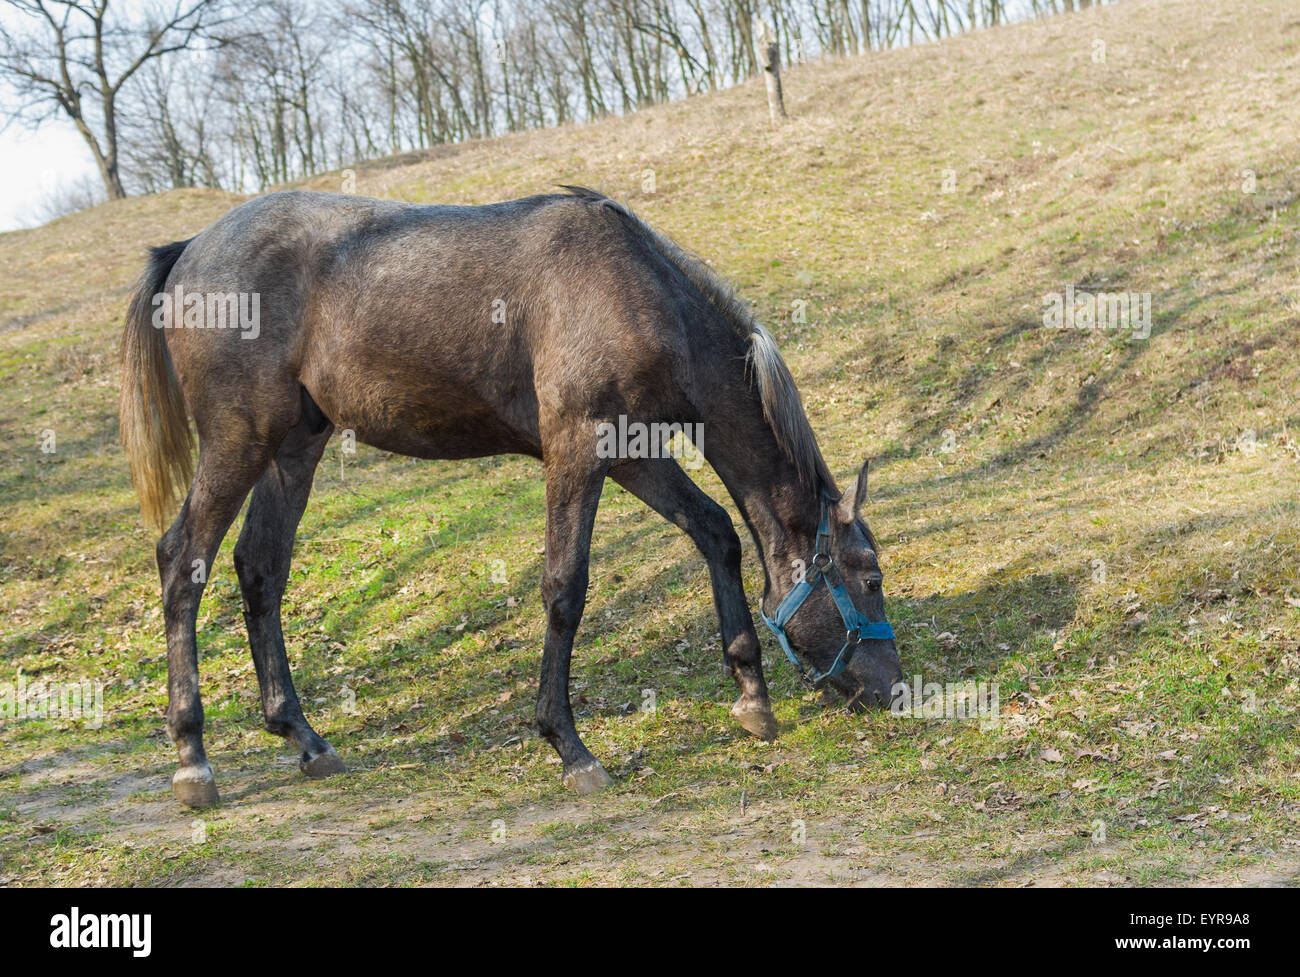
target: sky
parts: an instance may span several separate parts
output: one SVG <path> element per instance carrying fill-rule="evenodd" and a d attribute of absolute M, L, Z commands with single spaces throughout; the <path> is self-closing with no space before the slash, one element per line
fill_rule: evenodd
<path fill-rule="evenodd" d="M 98 174 L 86 145 L 71 123 L 52 122 L 42 125 L 36 133 L 15 122 L 0 133 L 0 232 L 37 224 L 35 213 L 41 202 L 60 185 L 77 182 L 87 177 L 98 181 Z"/>

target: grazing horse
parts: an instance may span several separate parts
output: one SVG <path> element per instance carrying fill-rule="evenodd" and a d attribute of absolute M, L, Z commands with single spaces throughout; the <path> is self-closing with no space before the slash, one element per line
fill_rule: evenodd
<path fill-rule="evenodd" d="M 776 344 L 721 279 L 623 206 L 594 191 L 565 187 L 569 191 L 483 206 L 422 206 L 357 196 L 293 191 L 260 196 L 230 211 L 192 239 L 155 248 L 131 301 L 122 344 L 121 436 L 144 515 L 163 530 L 179 488 L 189 494 L 157 544 L 168 658 L 167 730 L 179 753 L 173 796 L 190 807 L 216 804 L 219 792 L 204 747 L 195 626 L 209 566 L 248 493 L 253 496 L 233 554 L 267 730 L 292 742 L 308 777 L 344 772 L 342 759 L 306 720 L 292 682 L 281 628 L 281 606 L 297 530 L 325 444 L 336 427 L 385 452 L 451 460 L 515 452 L 540 459 L 545 477 L 546 519 L 542 588 L 546 622 L 536 714 L 538 728 L 563 760 L 562 784 L 585 794 L 612 781 L 578 736 L 568 692 L 571 651 L 585 604 L 591 535 L 603 483 L 608 476 L 687 533 L 707 560 L 728 670 L 741 693 L 731 711 L 745 731 L 768 740 L 776 734 L 757 638 L 742 586 L 740 543 L 729 516 L 663 450 L 616 458 L 598 449 L 598 430 L 610 424 L 679 425 L 707 431 L 703 453 L 726 486 L 756 542 L 765 572 L 763 617 L 788 657 L 820 685 L 837 689 L 853 708 L 888 705 L 901 671 L 885 609 L 875 541 L 862 515 L 868 467 L 843 494 L 837 490 Z M 189 417 L 199 436 L 196 469 Z"/>

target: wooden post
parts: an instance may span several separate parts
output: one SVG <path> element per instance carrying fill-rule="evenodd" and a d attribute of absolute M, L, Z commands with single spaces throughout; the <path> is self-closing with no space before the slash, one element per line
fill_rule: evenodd
<path fill-rule="evenodd" d="M 765 22 L 759 21 L 755 39 L 756 54 L 764 70 L 770 117 L 773 125 L 777 125 L 787 119 L 780 77 L 780 64 L 779 43 Z"/>

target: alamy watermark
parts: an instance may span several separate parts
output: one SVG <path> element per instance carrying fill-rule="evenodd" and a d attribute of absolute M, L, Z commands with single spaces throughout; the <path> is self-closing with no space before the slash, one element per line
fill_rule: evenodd
<path fill-rule="evenodd" d="M 893 684 L 890 711 L 893 716 L 920 719 L 978 720 L 982 731 L 1000 727 L 1000 695 L 998 683 L 972 680 L 945 683 L 923 682 L 922 675 L 913 675 L 911 683 L 901 681 Z"/>
<path fill-rule="evenodd" d="M 607 459 L 671 458 L 679 460 L 684 468 L 692 470 L 701 468 L 704 462 L 703 449 L 704 432 L 702 423 L 678 423 L 629 421 L 626 415 L 619 415 L 617 422 L 602 422 L 597 425 L 597 457 Z"/>
<path fill-rule="evenodd" d="M 16 682 L 0 682 L 0 723 L 33 719 L 59 719 L 84 721 L 87 728 L 98 729 L 104 725 L 104 683 L 85 680 L 62 683 L 48 683 L 40 681 L 29 684 L 25 676 L 20 675 Z"/>
<path fill-rule="evenodd" d="M 239 329 L 242 339 L 256 339 L 260 334 L 260 292 L 189 292 L 179 283 L 172 292 L 156 293 L 152 298 L 153 311 L 152 323 L 155 328 L 222 329 Z"/>
<path fill-rule="evenodd" d="M 1046 328 L 1115 331 L 1130 331 L 1132 339 L 1148 339 L 1151 333 L 1151 293 L 1100 292 L 1096 293 L 1077 291 L 1073 285 L 1066 285 L 1064 292 L 1049 292 L 1044 295 L 1043 324 Z"/>
<path fill-rule="evenodd" d="M 82 913 L 76 905 L 67 913 L 54 914 L 50 920 L 49 946 L 56 949 L 128 949 L 134 958 L 145 958 L 151 955 L 152 914 Z"/>

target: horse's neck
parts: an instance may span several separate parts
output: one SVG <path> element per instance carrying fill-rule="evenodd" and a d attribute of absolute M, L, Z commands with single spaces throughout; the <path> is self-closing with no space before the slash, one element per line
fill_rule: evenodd
<path fill-rule="evenodd" d="M 761 412 L 756 417 L 742 400 L 716 417 L 712 425 L 705 421 L 705 432 L 711 439 L 704 452 L 733 497 L 757 544 L 766 573 L 765 594 L 770 593 L 770 609 L 793 585 L 794 560 L 809 560 L 813 550 L 822 501 L 818 492 L 801 483 L 795 467 L 777 442 Z"/>

